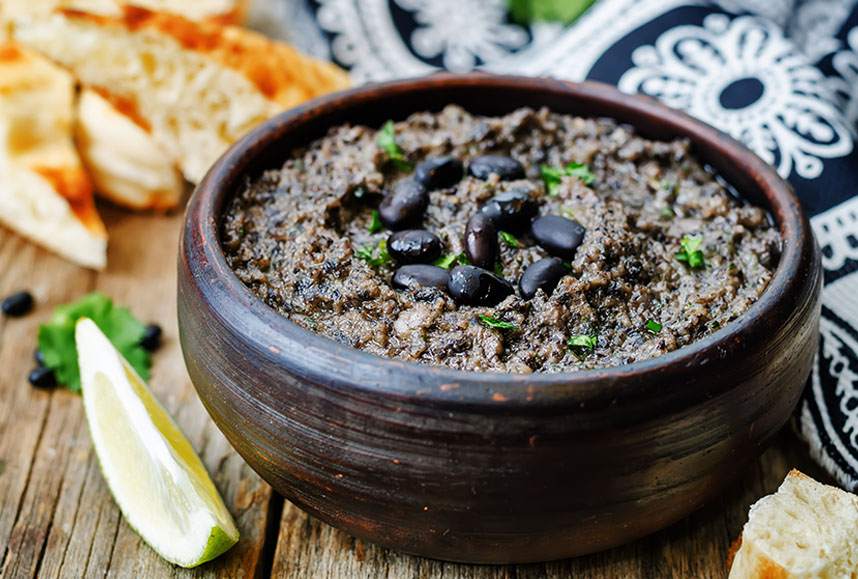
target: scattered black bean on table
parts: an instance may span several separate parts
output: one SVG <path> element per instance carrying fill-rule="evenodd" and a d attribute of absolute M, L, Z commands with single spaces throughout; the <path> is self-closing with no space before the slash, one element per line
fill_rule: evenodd
<path fill-rule="evenodd" d="M 521 297 L 528 300 L 533 298 L 540 289 L 547 295 L 551 295 L 562 277 L 570 273 L 569 270 L 560 259 L 552 257 L 548 257 L 539 260 L 530 265 L 521 275 L 519 279 L 519 286 Z"/>
<path fill-rule="evenodd" d="M 439 237 L 429 231 L 414 229 L 395 231 L 388 237 L 387 247 L 389 254 L 401 264 L 429 263 L 439 258 L 442 252 L 442 243 Z"/>
<path fill-rule="evenodd" d="M 456 302 L 465 305 L 495 306 L 514 293 L 514 288 L 509 282 L 490 271 L 475 266 L 461 265 L 454 268 L 450 273 L 450 278 L 447 286 L 450 294 Z"/>
<path fill-rule="evenodd" d="M 395 289 L 404 290 L 414 287 L 433 287 L 446 290 L 450 277 L 450 273 L 448 270 L 438 266 L 423 264 L 413 264 L 402 266 L 394 272 L 392 280 L 392 285 Z"/>
<path fill-rule="evenodd" d="M 34 303 L 33 297 L 31 293 L 27 291 L 21 291 L 11 295 L 4 299 L 0 308 L 5 316 L 12 317 L 20 317 L 26 315 L 32 310 Z"/>
<path fill-rule="evenodd" d="M 562 259 L 572 259 L 583 240 L 586 231 L 584 227 L 576 221 L 555 215 L 545 215 L 534 220 L 531 225 L 531 233 L 539 245 L 548 253 Z"/>
<path fill-rule="evenodd" d="M 498 253 L 498 232 L 492 220 L 483 213 L 475 213 L 469 220 L 465 228 L 464 245 L 465 252 L 472 265 L 486 269 L 493 269 Z"/>
<path fill-rule="evenodd" d="M 526 178 L 525 170 L 522 164 L 518 161 L 508 156 L 498 155 L 482 155 L 471 160 L 468 169 L 469 173 L 474 177 L 481 180 L 487 180 L 491 174 L 497 174 L 501 181 L 508 181 Z"/>
<path fill-rule="evenodd" d="M 56 386 L 56 378 L 54 372 L 48 368 L 43 366 L 35 369 L 30 372 L 28 379 L 32 386 L 42 389 L 52 388 Z"/>
<path fill-rule="evenodd" d="M 464 174 L 464 167 L 461 161 L 454 157 L 450 156 L 429 158 L 417 165 L 415 172 L 414 179 L 429 190 L 445 189 L 451 187 L 460 181 Z"/>
<path fill-rule="evenodd" d="M 144 334 L 140 342 L 141 347 L 151 352 L 157 350 L 161 343 L 162 329 L 158 324 L 148 324 L 145 329 Z"/>
<path fill-rule="evenodd" d="M 530 225 L 530 221 L 538 212 L 538 203 L 529 196 L 529 189 L 525 187 L 517 187 L 502 193 L 498 194 L 481 207 L 480 212 L 490 218 L 498 230 L 514 232 L 526 229 Z"/>
<path fill-rule="evenodd" d="M 400 230 L 419 226 L 429 202 L 428 192 L 422 184 L 412 179 L 403 179 L 396 183 L 393 188 L 384 198 L 379 206 L 379 217 L 382 223 L 391 230 Z"/>

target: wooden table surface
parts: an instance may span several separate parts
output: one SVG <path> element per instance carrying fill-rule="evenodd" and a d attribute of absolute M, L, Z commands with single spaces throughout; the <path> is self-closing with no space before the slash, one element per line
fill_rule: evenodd
<path fill-rule="evenodd" d="M 38 301 L 33 313 L 17 320 L 0 317 L 0 553 L 0 577 L 188 577 L 193 576 L 319 578 L 521 578 L 724 578 L 727 548 L 740 531 L 752 502 L 775 489 L 793 465 L 827 481 L 806 455 L 802 444 L 785 431 L 759 461 L 723 496 L 665 530 L 624 547 L 586 557 L 550 563 L 513 566 L 477 566 L 446 563 L 388 551 L 349 536 L 310 517 L 279 496 L 244 463 L 209 419 L 187 376 L 178 340 L 175 307 L 176 250 L 182 215 L 156 216 L 134 214 L 110 207 L 102 207 L 110 236 L 109 269 L 98 274 L 67 263 L 0 227 L 0 296 L 28 288 Z M 165 331 L 163 346 L 154 357 L 151 387 L 176 419 L 201 456 L 237 522 L 242 536 L 238 544 L 225 555 L 192 571 L 178 568 L 158 558 L 124 522 L 104 483 L 90 442 L 80 397 L 63 388 L 43 392 L 27 384 L 39 324 L 49 319 L 53 307 L 95 290 L 106 293 L 145 322 L 159 322 Z"/>

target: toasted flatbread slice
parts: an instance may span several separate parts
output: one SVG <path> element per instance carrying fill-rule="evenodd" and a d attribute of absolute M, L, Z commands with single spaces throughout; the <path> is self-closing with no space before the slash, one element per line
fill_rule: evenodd
<path fill-rule="evenodd" d="M 764 497 L 751 506 L 749 520 L 745 525 L 730 565 L 729 579 L 778 579 L 853 578 L 858 576 L 858 497 L 841 489 L 820 483 L 796 470 L 791 470 L 776 493 Z"/>
<path fill-rule="evenodd" d="M 45 18 L 58 9 L 72 9 L 117 17 L 122 15 L 122 5 L 132 5 L 154 11 L 177 14 L 190 20 L 214 22 L 225 25 L 240 25 L 245 21 L 249 0 L 1 0 L 0 5 L 0 20 L 11 20 L 24 17 L 39 19 Z"/>
<path fill-rule="evenodd" d="M 121 18 L 113 18 L 66 10 L 40 21 L 28 20 L 14 23 L 14 36 L 18 41 L 44 54 L 66 67 L 86 86 L 94 88 L 143 126 L 178 164 L 187 180 L 197 184 L 217 158 L 234 142 L 254 126 L 279 112 L 316 96 L 346 87 L 349 81 L 346 73 L 332 64 L 305 56 L 286 45 L 240 28 L 224 27 L 209 23 L 195 23 L 174 15 L 126 7 Z"/>
<path fill-rule="evenodd" d="M 84 89 L 79 96 L 75 130 L 75 137 L 79 153 L 86 169 L 95 186 L 96 195 L 106 198 L 120 205 L 139 210 L 151 209 L 168 210 L 177 206 L 185 191 L 185 181 L 170 157 L 146 130 L 116 108 L 113 104 L 91 89 Z"/>
<path fill-rule="evenodd" d="M 93 202 L 92 187 L 73 145 L 72 126 L 74 91 L 73 79 L 68 73 L 45 59 L 11 43 L 0 44 L 0 222 L 39 244 L 80 265 L 100 269 L 106 265 L 106 231 Z"/>

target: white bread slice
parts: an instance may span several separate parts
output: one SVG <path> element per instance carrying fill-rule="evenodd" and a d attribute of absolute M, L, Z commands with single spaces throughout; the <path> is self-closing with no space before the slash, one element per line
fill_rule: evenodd
<path fill-rule="evenodd" d="M 132 5 L 154 11 L 177 14 L 190 20 L 215 22 L 226 25 L 240 25 L 244 22 L 248 8 L 248 0 L 0 0 L 0 20 L 9 20 L 25 17 L 36 19 L 44 19 L 57 10 L 63 8 L 78 10 L 111 16 L 121 16 L 123 5 Z"/>
<path fill-rule="evenodd" d="M 822 484 L 796 470 L 791 470 L 777 492 L 759 500 L 750 508 L 749 521 L 745 524 L 741 537 L 741 547 L 735 552 L 728 579 L 858 579 L 858 497 L 835 487 Z"/>
<path fill-rule="evenodd" d="M 11 43 L 0 44 L 0 222 L 41 245 L 82 266 L 100 269 L 106 265 L 106 231 L 93 202 L 91 184 L 82 166 L 72 141 L 72 124 L 74 89 L 73 80 L 68 73 L 45 59 Z"/>
<path fill-rule="evenodd" d="M 145 130 L 92 89 L 83 89 L 79 97 L 75 137 L 79 153 L 96 189 L 96 194 L 124 206 L 139 210 L 149 209 L 166 210 L 177 206 L 185 190 L 185 182 L 172 160 Z"/>
<path fill-rule="evenodd" d="M 255 125 L 281 111 L 313 97 L 348 86 L 347 74 L 333 65 L 307 57 L 287 46 L 243 29 L 189 21 L 178 16 L 125 7 L 121 17 L 115 18 L 64 10 L 42 21 L 27 20 L 15 22 L 13 33 L 16 40 L 42 53 L 66 67 L 85 85 L 96 89 L 151 132 L 156 141 L 176 160 L 186 179 L 197 184 L 216 159 L 235 141 Z"/>

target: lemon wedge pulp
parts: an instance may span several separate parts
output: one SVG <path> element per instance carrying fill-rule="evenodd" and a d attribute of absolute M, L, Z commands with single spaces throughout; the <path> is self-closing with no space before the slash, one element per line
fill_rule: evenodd
<path fill-rule="evenodd" d="M 198 456 L 176 424 L 142 380 L 91 319 L 83 318 L 76 323 L 76 340 L 85 411 L 93 444 L 106 483 L 129 525 L 164 559 L 184 567 L 193 567 L 220 555 L 236 543 L 239 534 L 233 519 Z"/>

